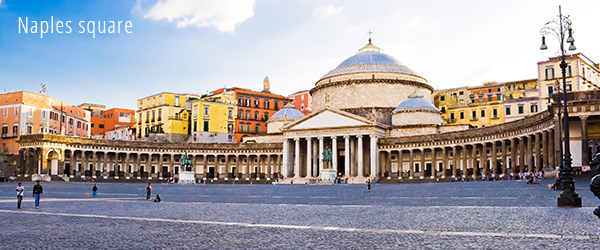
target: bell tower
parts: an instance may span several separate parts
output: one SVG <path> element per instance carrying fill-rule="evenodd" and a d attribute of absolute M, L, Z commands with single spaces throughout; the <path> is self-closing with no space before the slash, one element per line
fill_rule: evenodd
<path fill-rule="evenodd" d="M 271 93 L 270 88 L 270 79 L 266 76 L 263 81 L 263 91 L 261 92 L 267 93 Z"/>

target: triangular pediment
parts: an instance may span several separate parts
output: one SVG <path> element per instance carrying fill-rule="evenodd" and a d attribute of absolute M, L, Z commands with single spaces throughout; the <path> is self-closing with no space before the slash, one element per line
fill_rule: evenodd
<path fill-rule="evenodd" d="M 369 126 L 374 124 L 366 118 L 359 116 L 343 111 L 335 109 L 329 108 L 325 108 L 301 119 L 291 124 L 284 128 L 286 131 L 295 130 L 299 130 L 321 128 L 344 127 Z"/>

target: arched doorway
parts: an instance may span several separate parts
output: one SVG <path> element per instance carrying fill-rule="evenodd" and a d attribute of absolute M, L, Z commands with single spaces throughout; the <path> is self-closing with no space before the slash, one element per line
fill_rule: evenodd
<path fill-rule="evenodd" d="M 49 151 L 47 156 L 48 164 L 50 167 L 50 175 L 58 175 L 58 163 L 60 159 L 60 157 L 59 153 L 54 150 L 50 151 Z"/>

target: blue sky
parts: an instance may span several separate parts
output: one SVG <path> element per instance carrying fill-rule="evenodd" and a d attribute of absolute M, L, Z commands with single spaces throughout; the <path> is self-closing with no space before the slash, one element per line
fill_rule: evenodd
<path fill-rule="evenodd" d="M 550 50 L 540 51 L 540 30 L 544 23 L 557 16 L 559 1 L 340 1 L 212 0 L 198 1 L 178 0 L 78 1 L 72 0 L 54 1 L 0 0 L 0 91 L 39 91 L 41 82 L 46 83 L 49 95 L 74 105 L 85 102 L 105 104 L 107 108 L 118 107 L 135 109 L 136 100 L 163 91 L 200 94 L 225 86 L 236 86 L 262 90 L 262 78 L 269 75 L 273 92 L 285 95 L 311 88 L 318 79 L 366 44 L 368 31 L 372 30 L 373 43 L 425 77 L 434 88 L 447 88 L 479 84 L 489 81 L 509 81 L 537 78 L 536 63 L 554 55 L 558 45 L 555 38 L 546 39 Z M 600 37 L 596 24 L 600 1 L 569 1 L 562 4 L 563 13 L 571 15 L 578 50 L 596 62 L 600 61 L 600 52 L 597 45 Z M 55 21 L 71 21 L 72 34 L 43 34 L 19 33 L 19 17 L 39 22 L 50 22 L 52 15 Z M 132 21 L 132 33 L 108 34 L 80 34 L 79 21 Z"/>

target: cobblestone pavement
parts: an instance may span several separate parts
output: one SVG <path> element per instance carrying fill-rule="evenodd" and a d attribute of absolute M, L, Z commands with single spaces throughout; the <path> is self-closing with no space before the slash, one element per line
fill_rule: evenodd
<path fill-rule="evenodd" d="M 600 220 L 591 213 L 600 202 L 589 191 L 587 180 L 579 179 L 576 184 L 579 194 L 583 199 L 583 208 L 556 208 L 556 199 L 561 192 L 548 190 L 549 179 L 538 185 L 528 185 L 521 181 L 382 185 L 374 185 L 372 192 L 367 192 L 366 186 L 352 185 L 317 186 L 295 185 L 153 185 L 153 195 L 160 194 L 164 202 L 158 203 L 145 201 L 145 184 L 100 183 L 98 198 L 90 198 L 92 183 L 43 183 L 45 193 L 41 200 L 40 209 L 35 209 L 31 195 L 32 182 L 24 183 L 26 194 L 22 209 L 16 209 L 15 183 L 0 183 L 0 249 L 56 248 L 61 249 L 199 249 L 276 249 L 399 249 L 596 249 L 600 244 Z"/>

